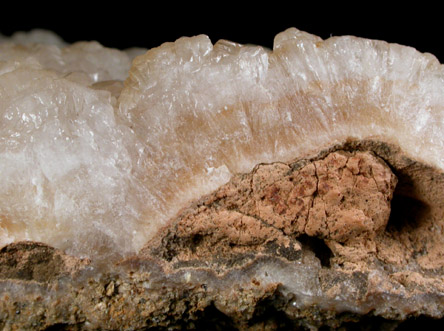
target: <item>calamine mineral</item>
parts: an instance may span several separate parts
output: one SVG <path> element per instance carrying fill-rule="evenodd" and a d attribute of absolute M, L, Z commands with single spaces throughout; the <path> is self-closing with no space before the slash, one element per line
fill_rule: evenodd
<path fill-rule="evenodd" d="M 324 40 L 293 28 L 276 35 L 272 51 L 258 46 L 245 46 L 222 40 L 213 45 L 207 36 L 186 37 L 150 50 L 120 51 L 106 48 L 95 42 L 82 42 L 68 45 L 52 34 L 40 31 L 0 39 L 0 245 L 28 239 L 47 243 L 75 255 L 101 259 L 116 258 L 137 252 L 166 222 L 191 201 L 211 192 L 229 181 L 235 173 L 249 172 L 259 163 L 280 161 L 286 162 L 349 139 L 359 140 L 376 137 L 399 146 L 408 156 L 440 169 L 444 168 L 443 147 L 444 69 L 432 55 L 420 53 L 409 47 L 353 37 L 336 37 Z"/>

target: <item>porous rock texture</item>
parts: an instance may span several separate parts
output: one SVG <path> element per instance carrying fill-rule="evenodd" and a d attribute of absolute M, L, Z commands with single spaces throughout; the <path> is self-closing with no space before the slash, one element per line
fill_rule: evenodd
<path fill-rule="evenodd" d="M 181 39 L 148 52 L 134 59 L 128 78 L 122 83 L 133 55 L 145 53 L 142 49 L 123 52 L 107 49 L 96 43 L 81 43 L 70 46 L 46 31 L 0 39 L 0 154 L 0 242 L 0 326 L 5 330 L 34 330 L 267 329 L 335 329 L 374 328 L 391 330 L 426 322 L 439 324 L 444 314 L 444 175 L 440 133 L 443 114 L 441 68 L 432 57 L 405 47 L 351 37 L 322 39 L 291 29 L 277 36 L 274 51 L 222 41 L 213 46 L 205 36 Z M 407 107 L 416 107 L 416 121 Z M 370 61 L 381 65 L 359 68 Z M 408 59 L 417 66 L 400 65 Z"/>

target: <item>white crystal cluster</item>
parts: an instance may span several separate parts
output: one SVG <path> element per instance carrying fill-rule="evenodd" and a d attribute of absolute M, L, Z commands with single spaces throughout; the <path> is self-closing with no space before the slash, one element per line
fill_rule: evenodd
<path fill-rule="evenodd" d="M 288 161 L 350 138 L 359 139 L 374 137 L 397 144 L 413 158 L 443 169 L 444 93 L 444 68 L 431 54 L 422 54 L 409 47 L 353 37 L 335 37 L 324 41 L 317 37 L 294 29 L 290 29 L 276 36 L 273 51 L 257 46 L 244 46 L 223 40 L 212 45 L 208 37 L 202 35 L 165 44 L 131 60 L 141 50 L 121 51 L 106 48 L 93 41 L 66 45 L 55 36 L 44 32 L 33 36 L 20 35 L 0 40 L 0 245 L 19 240 L 40 240 L 76 255 L 102 259 L 115 258 L 136 252 L 171 217 L 191 200 L 210 192 L 230 179 L 232 173 L 247 172 L 260 162 Z"/>

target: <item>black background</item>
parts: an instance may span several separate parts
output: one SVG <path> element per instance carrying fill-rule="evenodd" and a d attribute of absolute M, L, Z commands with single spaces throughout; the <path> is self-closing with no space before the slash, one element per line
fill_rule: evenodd
<path fill-rule="evenodd" d="M 354 35 L 367 38 L 384 40 L 414 47 L 420 51 L 432 53 L 444 63 L 443 22 L 440 9 L 423 2 L 415 2 L 412 8 L 404 7 L 389 8 L 387 3 L 380 4 L 356 1 L 351 5 L 323 4 L 316 2 L 312 6 L 295 1 L 282 3 L 269 1 L 260 5 L 258 1 L 253 3 L 239 2 L 234 6 L 225 2 L 208 2 L 204 5 L 196 5 L 184 4 L 179 7 L 172 2 L 161 5 L 157 2 L 136 2 L 110 3 L 97 5 L 92 1 L 86 4 L 78 2 L 62 2 L 55 6 L 45 5 L 39 2 L 33 5 L 25 5 L 3 11 L 0 23 L 0 32 L 5 35 L 9 35 L 16 31 L 42 28 L 54 31 L 68 42 L 83 40 L 96 40 L 108 47 L 125 48 L 135 46 L 149 48 L 157 46 L 166 41 L 173 41 L 179 37 L 206 34 L 215 42 L 221 38 L 243 43 L 257 44 L 272 48 L 273 36 L 291 26 L 320 36 L 325 39 L 333 35 Z"/>

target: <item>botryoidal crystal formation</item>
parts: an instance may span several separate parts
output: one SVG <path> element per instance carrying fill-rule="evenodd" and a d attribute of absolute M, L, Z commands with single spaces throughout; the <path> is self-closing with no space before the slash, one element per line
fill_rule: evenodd
<path fill-rule="evenodd" d="M 415 318 L 441 318 L 444 314 L 444 138 L 444 68 L 435 57 L 406 46 L 348 36 L 325 39 L 291 28 L 275 36 L 273 50 L 221 40 L 213 45 L 207 36 L 184 37 L 153 49 L 110 50 L 96 42 L 81 42 L 69 45 L 50 32 L 38 30 L 0 38 L 0 326 L 5 330 L 58 328 L 67 330 L 174 329 L 209 329 L 352 328 L 363 324 L 392 329 Z"/>

